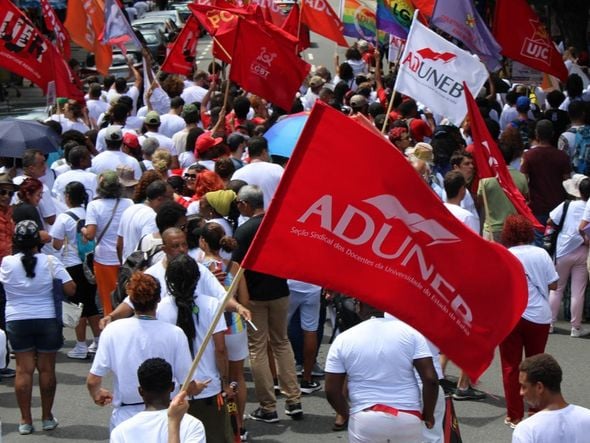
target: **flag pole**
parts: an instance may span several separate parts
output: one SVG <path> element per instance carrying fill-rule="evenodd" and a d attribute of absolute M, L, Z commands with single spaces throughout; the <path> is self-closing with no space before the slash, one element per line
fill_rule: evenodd
<path fill-rule="evenodd" d="M 235 276 L 222 302 L 219 306 L 217 311 L 194 359 L 190 369 L 183 383 L 181 390 L 186 391 L 192 379 L 198 365 L 201 359 L 212 336 L 217 324 L 224 312 L 227 304 L 232 298 L 236 291 L 244 272 L 244 268 L 240 267 Z"/>
<path fill-rule="evenodd" d="M 396 93 L 395 85 L 394 85 L 386 113 L 386 117 L 385 117 L 383 125 L 381 129 L 381 133 L 384 134 L 386 129 L 389 117 L 389 115 L 391 112 Z M 396 70 L 399 65 L 400 58 L 405 48 L 405 42 L 402 44 L 397 56 L 396 63 Z"/>
<path fill-rule="evenodd" d="M 213 38 L 214 43 L 217 43 L 218 45 L 227 57 L 231 60 L 232 58 L 231 56 L 221 43 L 218 40 L 214 35 Z M 213 50 L 213 45 L 212 47 L 212 52 Z M 213 58 L 213 55 L 212 56 Z"/>

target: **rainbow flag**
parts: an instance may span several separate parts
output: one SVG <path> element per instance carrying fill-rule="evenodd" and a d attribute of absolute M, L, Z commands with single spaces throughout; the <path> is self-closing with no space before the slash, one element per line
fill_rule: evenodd
<path fill-rule="evenodd" d="M 342 22 L 344 26 L 343 34 L 350 37 L 362 39 L 369 41 L 375 42 L 377 33 L 375 9 L 376 9 L 376 0 L 345 0 L 343 4 L 342 18 Z"/>
<path fill-rule="evenodd" d="M 414 13 L 414 8 L 410 0 L 377 0 L 376 17 L 377 29 L 384 31 L 401 38 L 406 39 L 407 37 Z"/>

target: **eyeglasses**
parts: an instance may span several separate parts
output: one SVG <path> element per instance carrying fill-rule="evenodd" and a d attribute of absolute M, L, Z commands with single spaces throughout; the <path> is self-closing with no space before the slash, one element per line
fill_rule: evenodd
<path fill-rule="evenodd" d="M 185 179 L 188 180 L 195 180 L 197 176 L 196 174 L 189 174 L 185 173 L 184 176 Z"/>
<path fill-rule="evenodd" d="M 15 192 L 11 190 L 1 189 L 0 190 L 0 196 L 5 196 L 7 195 L 11 197 L 14 196 Z"/>

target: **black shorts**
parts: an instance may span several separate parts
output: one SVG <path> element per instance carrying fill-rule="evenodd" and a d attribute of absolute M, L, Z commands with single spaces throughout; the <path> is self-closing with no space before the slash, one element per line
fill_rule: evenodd
<path fill-rule="evenodd" d="M 14 352 L 25 352 L 34 351 L 48 353 L 57 352 L 63 345 L 63 331 L 54 317 L 50 319 L 38 319 L 16 320 L 6 322 L 6 333 L 11 346 Z"/>
<path fill-rule="evenodd" d="M 83 264 L 78 265 L 66 268 L 66 269 L 76 284 L 76 291 L 73 297 L 68 298 L 68 300 L 77 304 L 79 303 L 83 303 L 82 317 L 91 317 L 99 314 L 98 308 L 96 304 L 96 296 L 97 286 L 89 283 L 84 274 Z"/>

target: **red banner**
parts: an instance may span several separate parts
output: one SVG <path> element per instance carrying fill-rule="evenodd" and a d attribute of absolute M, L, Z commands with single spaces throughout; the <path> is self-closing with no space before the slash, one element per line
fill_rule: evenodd
<path fill-rule="evenodd" d="M 493 34 L 502 49 L 503 55 L 535 69 L 552 75 L 564 81 L 568 78 L 568 72 L 561 55 L 555 46 L 548 31 L 526 0 L 497 0 L 496 4 Z"/>
<path fill-rule="evenodd" d="M 24 14 L 9 0 L 0 0 L 0 66 L 23 77 L 28 79 L 47 92 L 48 82 L 55 81 L 57 96 L 72 98 L 83 101 L 83 94 L 75 85 L 75 80 L 71 71 L 55 46 L 42 34 L 38 31 Z"/>
<path fill-rule="evenodd" d="M 241 37 L 236 39 L 233 51 L 233 58 L 230 73 L 230 79 L 241 85 L 245 90 L 260 96 L 288 111 L 291 109 L 295 95 L 309 71 L 311 66 L 299 58 L 292 49 L 283 45 L 281 40 L 274 39 L 272 34 L 261 28 L 255 23 L 240 18 L 237 33 Z"/>
<path fill-rule="evenodd" d="M 57 47 L 65 59 L 70 60 L 71 56 L 70 38 L 69 34 L 55 13 L 48 0 L 40 0 L 40 3 L 45 24 L 48 30 L 54 32 Z"/>
<path fill-rule="evenodd" d="M 299 20 L 300 14 L 299 7 L 296 3 L 292 8 L 282 26 L 281 29 L 292 35 L 299 40 L 297 47 L 297 53 L 303 51 L 311 46 L 309 28 Z"/>
<path fill-rule="evenodd" d="M 523 267 L 515 256 L 502 246 L 484 240 L 452 215 L 402 155 L 380 135 L 354 122 L 329 106 L 318 101 L 314 107 L 286 169 L 270 207 L 242 265 L 249 270 L 310 282 L 351 295 L 392 314 L 416 328 L 434 343 L 473 379 L 477 379 L 492 361 L 495 348 L 517 324 L 527 304 L 528 294 Z M 354 180 L 342 180 L 342 172 L 350 168 L 350 158 L 355 158 Z M 359 145 L 367 147 L 365 155 L 358 156 Z"/>
<path fill-rule="evenodd" d="M 337 43 L 341 46 L 347 47 L 349 46 L 343 34 L 344 27 L 340 19 L 326 0 L 303 0 L 300 12 L 302 22 L 306 24 L 310 30 L 327 38 Z"/>
<path fill-rule="evenodd" d="M 190 15 L 184 27 L 178 36 L 173 45 L 161 68 L 162 71 L 170 73 L 188 76 L 193 70 L 199 34 L 199 25 L 195 16 Z"/>

